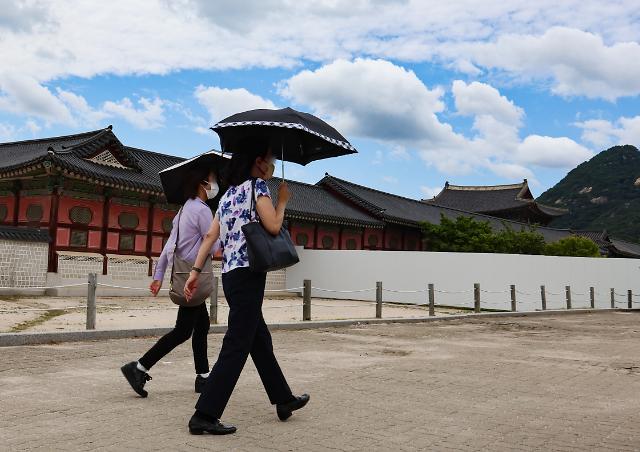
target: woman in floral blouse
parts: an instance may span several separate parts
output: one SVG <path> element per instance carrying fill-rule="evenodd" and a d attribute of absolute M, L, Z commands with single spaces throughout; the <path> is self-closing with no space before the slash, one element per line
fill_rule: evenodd
<path fill-rule="evenodd" d="M 261 312 L 267 273 L 250 271 L 246 241 L 241 227 L 251 221 L 258 219 L 266 230 L 274 235 L 278 234 L 283 223 L 285 207 L 291 195 L 286 183 L 282 182 L 279 187 L 277 204 L 274 209 L 269 190 L 265 181 L 272 177 L 275 166 L 274 159 L 266 138 L 251 136 L 238 143 L 238 151 L 234 153 L 228 168 L 227 181 L 229 188 L 222 197 L 210 228 L 202 243 L 192 271 L 184 289 L 185 294 L 188 299 L 196 288 L 200 269 L 212 244 L 220 237 L 223 246 L 222 269 L 223 290 L 230 309 L 227 329 L 218 359 L 206 381 L 204 389 L 196 405 L 196 411 L 189 422 L 189 429 L 192 434 L 226 434 L 236 432 L 236 427 L 221 423 L 220 419 L 247 359 L 251 355 L 271 403 L 275 405 L 278 417 L 283 421 L 289 418 L 293 411 L 303 407 L 310 398 L 305 394 L 297 397 L 293 395 L 274 355 L 271 336 Z M 251 209 L 251 196 L 255 196 L 254 209 Z M 255 183 L 255 192 L 251 189 Z"/>

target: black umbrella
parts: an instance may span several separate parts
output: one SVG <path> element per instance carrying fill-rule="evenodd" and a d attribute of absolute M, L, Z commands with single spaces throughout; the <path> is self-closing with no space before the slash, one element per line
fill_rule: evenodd
<path fill-rule="evenodd" d="M 163 170 L 159 172 L 159 174 L 164 192 L 168 202 L 175 204 L 183 204 L 186 200 L 183 193 L 183 189 L 186 175 L 190 169 L 204 166 L 210 170 L 214 170 L 217 174 L 225 166 L 230 157 L 222 154 L 216 151 L 210 151 L 179 163 Z"/>
<path fill-rule="evenodd" d="M 274 150 L 274 154 L 281 154 L 282 160 L 290 161 L 304 165 L 316 160 L 357 153 L 357 151 L 338 131 L 322 120 L 313 115 L 287 108 L 277 110 L 265 109 L 252 110 L 232 115 L 214 125 L 211 129 L 218 133 L 223 152 L 235 152 L 234 144 L 244 137 L 253 134 L 267 135 Z"/>

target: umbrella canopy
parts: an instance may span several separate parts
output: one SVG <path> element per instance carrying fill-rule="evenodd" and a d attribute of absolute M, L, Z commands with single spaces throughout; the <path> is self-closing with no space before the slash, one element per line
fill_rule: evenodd
<path fill-rule="evenodd" d="M 316 160 L 357 153 L 356 149 L 335 129 L 325 122 L 313 115 L 288 108 L 278 110 L 264 109 L 257 109 L 235 114 L 215 124 L 211 129 L 218 133 L 223 151 L 232 153 L 237 150 L 234 146 L 241 138 L 253 134 L 260 134 L 268 137 L 273 148 L 273 153 L 284 160 L 304 165 Z"/>
<path fill-rule="evenodd" d="M 205 167 L 218 173 L 226 164 L 230 158 L 216 151 L 210 151 L 179 163 L 163 170 L 159 172 L 159 174 L 165 195 L 169 203 L 178 204 L 183 204 L 186 200 L 183 193 L 185 178 L 190 169 L 194 168 Z"/>

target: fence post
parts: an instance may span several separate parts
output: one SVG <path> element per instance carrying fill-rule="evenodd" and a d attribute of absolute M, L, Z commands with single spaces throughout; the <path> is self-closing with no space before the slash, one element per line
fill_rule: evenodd
<path fill-rule="evenodd" d="M 633 295 L 632 296 L 632 291 L 630 288 L 627 292 L 628 308 L 628 309 L 632 309 L 633 307 L 633 303 L 632 299 Z"/>
<path fill-rule="evenodd" d="M 481 301 L 480 288 L 480 284 L 475 282 L 474 287 L 474 312 L 479 313 L 480 313 L 481 309 Z"/>
<path fill-rule="evenodd" d="M 546 298 L 546 290 L 545 285 L 541 285 L 540 287 L 541 293 L 541 298 L 542 310 L 546 310 L 547 309 Z"/>
<path fill-rule="evenodd" d="M 377 280 L 376 285 L 376 318 L 382 318 L 382 300 L 383 296 L 382 291 L 382 282 Z"/>
<path fill-rule="evenodd" d="M 595 291 L 594 287 L 590 287 L 590 305 L 591 309 L 594 309 L 595 307 Z"/>
<path fill-rule="evenodd" d="M 217 276 L 213 276 L 213 288 L 210 297 L 210 314 L 209 312 L 210 319 L 210 323 L 214 324 L 218 324 L 218 288 L 219 280 Z"/>
<path fill-rule="evenodd" d="M 428 290 L 429 310 L 429 316 L 435 316 L 435 304 L 434 289 L 434 285 L 430 283 L 429 285 L 428 283 Z"/>
<path fill-rule="evenodd" d="M 571 290 L 570 286 L 565 286 L 566 298 L 566 309 L 571 309 Z"/>
<path fill-rule="evenodd" d="M 611 309 L 615 309 L 615 288 L 610 288 L 610 297 Z"/>
<path fill-rule="evenodd" d="M 304 282 L 303 297 L 303 321 L 311 321 L 311 280 L 305 278 Z"/>
<path fill-rule="evenodd" d="M 514 285 L 510 285 L 511 301 L 511 311 L 514 312 L 517 310 L 516 288 L 516 286 Z"/>
<path fill-rule="evenodd" d="M 88 273 L 88 286 L 87 303 L 86 326 L 86 330 L 91 330 L 95 329 L 96 325 L 96 300 L 97 278 L 97 273 Z"/>

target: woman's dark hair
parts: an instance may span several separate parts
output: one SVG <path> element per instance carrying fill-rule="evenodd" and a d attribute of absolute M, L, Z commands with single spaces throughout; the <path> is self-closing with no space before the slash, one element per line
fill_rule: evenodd
<path fill-rule="evenodd" d="M 268 137 L 256 134 L 244 137 L 232 145 L 229 150 L 233 152 L 231 160 L 227 165 L 224 180 L 225 185 L 239 185 L 251 178 L 251 170 L 257 157 L 266 157 L 270 149 L 270 143 Z"/>
<path fill-rule="evenodd" d="M 202 183 L 204 181 L 208 180 L 209 174 L 212 170 L 215 174 L 215 171 L 205 166 L 206 167 L 196 167 L 192 168 L 187 171 L 183 188 L 183 194 L 186 199 L 194 199 L 198 194 L 198 188 Z"/>

